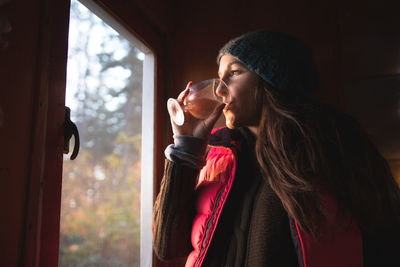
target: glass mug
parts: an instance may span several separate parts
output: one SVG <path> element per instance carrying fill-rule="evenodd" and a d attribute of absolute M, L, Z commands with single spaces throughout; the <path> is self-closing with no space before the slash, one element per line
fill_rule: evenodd
<path fill-rule="evenodd" d="M 217 78 L 202 81 L 193 85 L 188 89 L 189 91 L 183 102 L 183 106 L 181 106 L 177 100 L 172 98 L 168 99 L 167 104 L 168 111 L 172 120 L 179 126 L 183 125 L 185 119 L 184 112 L 188 112 L 194 117 L 198 119 L 203 120 L 207 118 L 213 111 L 217 106 L 223 103 L 221 96 L 217 95 L 217 91 L 226 90 L 227 86 L 224 81 Z"/>

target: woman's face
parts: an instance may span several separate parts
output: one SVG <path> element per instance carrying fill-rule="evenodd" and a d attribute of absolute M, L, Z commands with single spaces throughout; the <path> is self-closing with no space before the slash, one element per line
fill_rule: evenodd
<path fill-rule="evenodd" d="M 226 119 L 226 126 L 232 129 L 241 126 L 253 127 L 258 127 L 261 114 L 260 101 L 256 101 L 256 91 L 259 85 L 259 76 L 245 67 L 237 58 L 227 54 L 221 57 L 220 61 L 218 74 L 220 79 L 226 83 L 227 87 L 223 87 L 216 91 L 223 99 L 223 101 L 226 105 L 223 111 Z"/>

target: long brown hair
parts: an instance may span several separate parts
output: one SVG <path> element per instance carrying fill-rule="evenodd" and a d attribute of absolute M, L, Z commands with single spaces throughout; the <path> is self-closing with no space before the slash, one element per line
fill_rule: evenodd
<path fill-rule="evenodd" d="M 286 210 L 297 222 L 301 228 L 315 236 L 318 236 L 318 228 L 321 222 L 333 214 L 327 214 L 322 205 L 320 196 L 326 194 L 332 196 L 335 201 L 339 211 L 338 216 L 344 218 L 350 214 L 364 231 L 373 231 L 380 227 L 393 227 L 400 224 L 400 191 L 391 173 L 386 161 L 379 153 L 366 135 L 352 118 L 323 105 L 314 104 L 305 97 L 279 95 L 269 90 L 269 85 L 262 81 L 256 97 L 261 102 L 262 110 L 256 145 L 257 158 L 263 172 L 273 190 L 281 200 Z"/>

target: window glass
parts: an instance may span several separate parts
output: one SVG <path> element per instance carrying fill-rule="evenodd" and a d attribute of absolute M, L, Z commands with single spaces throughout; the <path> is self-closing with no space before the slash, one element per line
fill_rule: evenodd
<path fill-rule="evenodd" d="M 139 48 L 78 1 L 72 0 L 70 14 L 69 46 L 67 72 L 66 106 L 71 108 L 71 119 L 78 126 L 80 137 L 80 153 L 74 161 L 69 160 L 69 156 L 64 157 L 60 235 L 59 266 L 140 266 L 141 240 L 141 219 L 142 165 L 142 145 L 143 89 L 146 84 L 146 75 L 154 77 L 153 73 L 146 73 L 148 62 L 151 55 Z M 147 151 L 147 157 L 152 157 L 152 151 Z M 145 240 L 152 240 L 148 235 Z"/>

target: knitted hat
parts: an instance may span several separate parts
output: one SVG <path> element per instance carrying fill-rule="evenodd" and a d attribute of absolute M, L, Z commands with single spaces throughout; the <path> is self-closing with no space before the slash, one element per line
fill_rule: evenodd
<path fill-rule="evenodd" d="M 319 86 L 319 76 L 312 59 L 311 50 L 303 43 L 299 40 L 284 33 L 262 30 L 261 31 L 249 32 L 230 41 L 220 50 L 217 60 L 218 65 L 221 58 L 224 54 L 229 54 L 237 58 L 250 70 L 256 73 L 270 85 L 270 89 L 283 94 L 288 93 L 300 94 L 305 96 L 310 94 Z"/>

